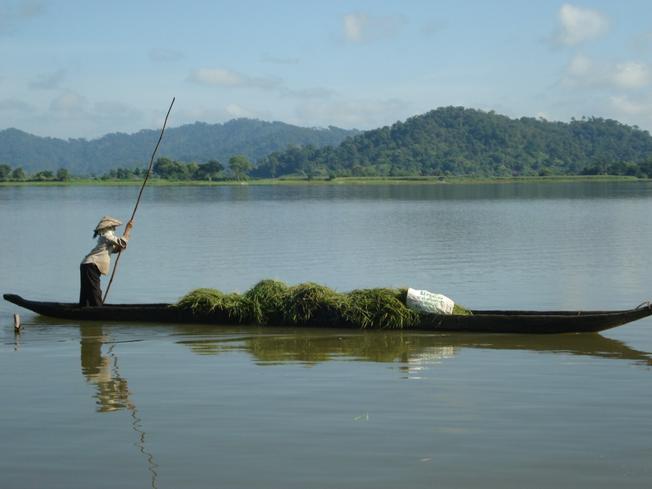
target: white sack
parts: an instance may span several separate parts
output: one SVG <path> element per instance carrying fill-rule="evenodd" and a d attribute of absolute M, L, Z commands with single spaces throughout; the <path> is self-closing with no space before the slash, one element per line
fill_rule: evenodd
<path fill-rule="evenodd" d="M 408 288 L 406 301 L 406 305 L 413 310 L 421 312 L 449 315 L 453 313 L 454 301 L 447 297 L 441 294 L 437 294 L 424 290 L 419 290 Z"/>

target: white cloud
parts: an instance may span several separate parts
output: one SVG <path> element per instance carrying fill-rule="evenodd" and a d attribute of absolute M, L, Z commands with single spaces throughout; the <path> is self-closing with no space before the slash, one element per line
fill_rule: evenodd
<path fill-rule="evenodd" d="M 618 112 L 629 116 L 634 115 L 638 115 L 650 108 L 644 103 L 639 102 L 641 101 L 636 102 L 626 96 L 620 95 L 618 96 L 613 96 L 609 98 L 610 103 L 613 108 Z"/>
<path fill-rule="evenodd" d="M 117 101 L 100 101 L 93 104 L 92 113 L 92 117 L 110 121 L 114 126 L 121 127 L 127 122 L 133 124 L 143 120 L 143 113 L 139 110 L 127 104 Z"/>
<path fill-rule="evenodd" d="M 602 66 L 597 66 L 592 59 L 580 53 L 578 53 L 571 59 L 566 67 L 561 81 L 563 86 L 570 87 L 584 87 L 598 86 L 605 83 L 606 77 L 606 68 Z"/>
<path fill-rule="evenodd" d="M 192 72 L 187 80 L 200 84 L 218 86 L 242 86 L 245 80 L 242 76 L 235 72 L 221 68 L 201 68 Z"/>
<path fill-rule="evenodd" d="M 236 118 L 252 118 L 256 119 L 269 120 L 273 119 L 273 114 L 267 111 L 254 109 L 236 103 L 232 103 L 222 107 L 213 106 L 209 108 L 197 108 L 181 109 L 175 113 L 174 121 L 175 125 L 190 124 L 199 121 L 209 123 L 221 123 Z M 160 127 L 163 121 L 156 118 L 150 125 L 153 127 Z"/>
<path fill-rule="evenodd" d="M 612 75 L 612 78 L 615 84 L 623 88 L 640 88 L 650 84 L 650 68 L 645 64 L 637 62 L 627 62 L 616 65 Z"/>
<path fill-rule="evenodd" d="M 284 87 L 279 90 L 279 94 L 283 97 L 293 98 L 300 99 L 325 99 L 330 98 L 335 95 L 335 92 L 327 88 L 322 87 L 318 87 L 299 89 L 292 89 Z"/>
<path fill-rule="evenodd" d="M 201 68 L 194 71 L 188 76 L 187 80 L 196 83 L 207 86 L 216 86 L 251 89 L 255 89 L 274 92 L 282 97 L 302 99 L 319 98 L 328 98 L 334 93 L 330 90 L 322 87 L 294 88 L 288 87 L 283 80 L 276 78 L 254 77 L 226 69 L 222 68 Z"/>
<path fill-rule="evenodd" d="M 349 42 L 354 43 L 359 43 L 380 40 L 395 37 L 406 22 L 405 18 L 401 15 L 387 16 L 373 16 L 362 12 L 346 13 L 342 18 L 342 24 L 344 39 Z"/>
<path fill-rule="evenodd" d="M 99 101 L 91 103 L 83 96 L 73 91 L 64 91 L 51 101 L 47 118 L 53 126 L 65 119 L 68 126 L 82 128 L 81 132 L 83 136 L 103 134 L 111 132 L 124 131 L 125 127 L 139 129 L 144 120 L 143 113 L 131 106 L 118 101 Z"/>
<path fill-rule="evenodd" d="M 253 77 L 223 68 L 200 68 L 195 70 L 188 76 L 187 80 L 201 85 L 210 86 L 217 86 L 239 88 L 251 88 L 269 90 L 281 89 L 283 85 L 281 80 L 273 78 Z"/>
<path fill-rule="evenodd" d="M 570 62 L 567 69 L 569 74 L 574 77 L 584 77 L 590 74 L 593 68 L 593 64 L 590 58 L 581 54 L 576 54 Z"/>
<path fill-rule="evenodd" d="M 564 85 L 572 87 L 588 87 L 629 90 L 638 89 L 648 86 L 652 81 L 652 70 L 650 66 L 644 63 L 636 61 L 628 61 L 617 63 L 597 63 L 581 53 L 572 58 L 567 67 L 562 81 Z"/>
<path fill-rule="evenodd" d="M 379 127 L 406 118 L 409 114 L 409 109 L 406 103 L 397 99 L 373 100 L 348 100 L 341 99 L 326 101 L 312 101 L 304 103 L 297 107 L 296 112 L 298 119 L 297 123 L 302 125 L 326 127 L 330 125 L 353 128 L 368 129 Z"/>
<path fill-rule="evenodd" d="M 558 15 L 560 24 L 558 32 L 555 38 L 557 42 L 565 45 L 572 46 L 597 38 L 606 33 L 609 27 L 609 19 L 599 11 L 575 6 L 570 4 L 564 4 L 560 9 Z"/>
<path fill-rule="evenodd" d="M 363 40 L 363 31 L 364 27 L 367 22 L 367 17 L 365 14 L 358 13 L 346 14 L 343 18 L 344 37 L 351 42 L 357 42 Z"/>
<path fill-rule="evenodd" d="M 81 116 L 86 112 L 88 105 L 86 98 L 74 92 L 66 91 L 57 96 L 51 101 L 50 110 L 63 116 Z"/>
<path fill-rule="evenodd" d="M 626 123 L 632 125 L 637 125 L 644 129 L 650 130 L 652 127 L 652 94 L 641 94 L 636 96 L 621 95 L 615 96 L 609 98 L 610 111 L 613 113 L 613 117 Z"/>
<path fill-rule="evenodd" d="M 228 116 L 238 118 L 250 118 L 254 117 L 254 113 L 248 110 L 237 104 L 230 104 L 225 107 L 225 111 Z"/>

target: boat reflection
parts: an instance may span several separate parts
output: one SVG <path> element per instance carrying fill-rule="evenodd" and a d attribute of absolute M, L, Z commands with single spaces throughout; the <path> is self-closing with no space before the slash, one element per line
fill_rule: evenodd
<path fill-rule="evenodd" d="M 652 366 L 652 353 L 635 349 L 621 341 L 593 333 L 542 335 L 447 333 L 387 330 L 360 330 L 302 329 L 277 327 L 188 325 L 123 324 L 119 325 L 119 335 L 129 341 L 140 341 L 152 336 L 153 330 L 158 335 L 169 336 L 178 344 L 188 347 L 198 355 L 214 355 L 235 351 L 248 353 L 261 365 L 290 362 L 301 362 L 309 365 L 336 359 L 404 363 L 435 362 L 452 358 L 462 349 L 518 350 L 549 354 L 560 354 L 629 361 L 641 366 Z M 98 411 L 106 411 L 132 407 L 127 381 L 119 374 L 111 340 L 105 331 L 116 335 L 118 325 L 97 325 L 93 323 L 72 323 L 35 316 L 34 325 L 52 326 L 56 324 L 79 327 L 81 341 L 81 360 L 82 372 L 88 381 L 97 386 Z"/>
<path fill-rule="evenodd" d="M 399 362 L 407 366 L 412 366 L 425 363 L 436 363 L 453 357 L 462 349 L 520 350 L 544 353 L 573 355 L 612 359 L 628 360 L 641 365 L 652 366 L 652 356 L 647 352 L 632 349 L 623 342 L 592 333 L 560 335 L 467 334 L 457 333 L 452 334 L 386 331 L 275 330 L 257 328 L 248 330 L 210 327 L 189 327 L 176 330 L 184 337 L 177 342 L 186 345 L 196 354 L 212 355 L 230 351 L 246 351 L 261 365 L 289 362 L 301 362 L 309 365 L 327 361 L 335 358 L 379 362 Z"/>

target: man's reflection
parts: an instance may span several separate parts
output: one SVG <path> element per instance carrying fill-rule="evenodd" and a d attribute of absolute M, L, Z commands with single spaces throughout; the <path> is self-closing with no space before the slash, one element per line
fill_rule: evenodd
<path fill-rule="evenodd" d="M 126 408 L 133 408 L 129 398 L 128 381 L 120 376 L 117 367 L 117 358 L 113 353 L 113 344 L 109 347 L 105 355 L 102 351 L 103 346 L 107 339 L 103 333 L 102 326 L 86 325 L 80 328 L 81 342 L 81 365 L 82 373 L 88 382 L 96 385 L 96 392 L 95 397 L 99 412 L 111 412 Z"/>
<path fill-rule="evenodd" d="M 155 461 L 153 455 L 145 448 L 146 434 L 142 427 L 142 422 L 135 404 L 131 402 L 127 380 L 120 376 L 117 356 L 113 353 L 114 343 L 110 344 L 104 355 L 102 350 L 105 344 L 109 343 L 109 339 L 103 332 L 102 325 L 82 325 L 80 329 L 81 367 L 82 373 L 88 382 L 96 386 L 95 398 L 98 412 L 105 413 L 126 409 L 130 412 L 132 429 L 137 435 L 136 445 L 142 455 L 146 458 L 151 480 L 151 488 L 156 489 L 158 485 L 158 465 Z"/>

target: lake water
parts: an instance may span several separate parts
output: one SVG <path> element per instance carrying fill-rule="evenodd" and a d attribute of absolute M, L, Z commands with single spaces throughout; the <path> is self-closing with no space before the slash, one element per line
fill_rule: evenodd
<path fill-rule="evenodd" d="M 649 488 L 652 484 L 652 320 L 648 318 L 601 334 L 536 336 L 410 333 L 393 331 L 351 331 L 81 323 L 43 319 L 4 301 L 0 302 L 0 488 L 52 488 L 316 488 Z M 616 309 L 633 307 L 652 297 L 652 183 L 646 182 L 608 183 L 400 186 L 151 187 L 145 191 L 128 250 L 123 254 L 108 302 L 171 302 L 197 286 L 243 291 L 265 277 L 293 283 L 315 281 L 342 291 L 365 287 L 407 286 L 445 293 L 467 307 L 482 309 Z M 93 245 L 92 229 L 104 213 L 127 220 L 137 195 L 137 187 L 0 187 L 0 225 L 4 233 L 0 258 L 0 290 L 42 300 L 75 301 L 78 295 L 78 263 Z M 25 330 L 14 336 L 12 313 L 20 312 Z"/>

